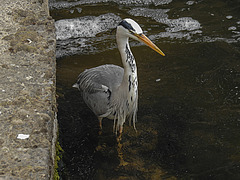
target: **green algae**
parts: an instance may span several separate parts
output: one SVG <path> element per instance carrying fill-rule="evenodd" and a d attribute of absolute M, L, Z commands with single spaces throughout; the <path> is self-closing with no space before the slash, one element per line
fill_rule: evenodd
<path fill-rule="evenodd" d="M 56 144 L 55 148 L 56 148 L 55 160 L 54 165 L 54 180 L 59 180 L 60 178 L 58 171 L 58 162 L 62 159 L 62 155 L 64 151 L 61 146 L 59 142 L 57 140 Z"/>

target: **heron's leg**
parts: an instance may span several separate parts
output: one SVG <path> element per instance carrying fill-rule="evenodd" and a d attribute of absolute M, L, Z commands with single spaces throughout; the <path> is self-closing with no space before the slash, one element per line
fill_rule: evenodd
<path fill-rule="evenodd" d="M 123 125 L 120 125 L 119 128 L 119 133 L 117 139 L 118 143 L 121 139 L 123 130 Z"/>
<path fill-rule="evenodd" d="M 99 123 L 99 127 L 102 131 L 102 120 L 103 118 L 102 117 L 98 117 Z"/>
<path fill-rule="evenodd" d="M 102 120 L 103 118 L 102 117 L 98 117 L 99 123 L 99 135 L 103 134 L 102 133 Z"/>
<path fill-rule="evenodd" d="M 119 134 L 121 135 L 123 131 L 123 125 L 120 125 L 119 130 Z"/>

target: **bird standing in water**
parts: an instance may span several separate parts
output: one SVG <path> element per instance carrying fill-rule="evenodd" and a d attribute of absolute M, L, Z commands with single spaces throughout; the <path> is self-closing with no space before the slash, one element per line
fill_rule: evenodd
<path fill-rule="evenodd" d="M 77 88 L 81 91 L 83 98 L 85 102 L 98 118 L 100 127 L 102 130 L 102 119 L 106 117 L 106 118 L 114 120 L 113 130 L 121 136 L 123 129 L 123 125 L 126 119 L 128 119 L 130 124 L 133 122 L 133 126 L 136 131 L 135 123 L 138 105 L 138 89 L 137 68 L 135 60 L 130 48 L 128 40 L 131 38 L 144 43 L 161 55 L 165 56 L 165 54 L 153 43 L 144 35 L 141 27 L 133 20 L 128 18 L 121 21 L 117 27 L 116 34 L 117 43 L 120 54 L 122 60 L 123 68 L 115 65 L 110 65 L 108 64 L 89 69 L 87 69 L 78 76 L 78 81 L 72 86 Z"/>

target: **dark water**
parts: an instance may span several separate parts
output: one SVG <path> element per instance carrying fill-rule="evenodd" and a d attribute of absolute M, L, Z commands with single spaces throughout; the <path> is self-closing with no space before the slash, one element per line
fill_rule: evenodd
<path fill-rule="evenodd" d="M 57 50 L 57 89 L 59 96 L 58 100 L 59 140 L 64 151 L 62 160 L 59 164 L 59 173 L 62 179 L 240 179 L 240 45 L 240 1 L 208 1 L 204 0 L 194 1 L 179 1 L 163 0 L 147 1 L 84 0 L 75 2 L 50 1 L 51 15 L 56 19 L 57 37 L 58 41 Z M 131 43 L 133 53 L 137 61 L 139 82 L 139 106 L 137 128 L 137 134 L 132 127 L 125 123 L 123 136 L 121 141 L 117 142 L 112 130 L 113 121 L 107 119 L 103 119 L 103 133 L 98 135 L 98 121 L 82 100 L 79 92 L 71 87 L 80 72 L 85 69 L 104 64 L 113 64 L 122 65 L 115 41 L 115 35 L 109 32 L 125 17 L 130 17 L 139 23 L 148 37 L 161 48 L 167 57 L 162 57 L 147 47 L 133 41 Z"/>

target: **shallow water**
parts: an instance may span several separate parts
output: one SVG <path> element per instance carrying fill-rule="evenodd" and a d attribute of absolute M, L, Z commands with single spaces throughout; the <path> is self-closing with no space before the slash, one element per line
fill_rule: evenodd
<path fill-rule="evenodd" d="M 62 160 L 59 164 L 59 173 L 62 179 L 240 179 L 240 78 L 240 5 L 239 1 L 177 1 L 137 1 L 93 0 L 89 1 L 68 2 L 50 1 L 51 15 L 56 19 L 57 39 L 57 89 L 59 96 L 58 100 L 59 140 L 64 151 Z M 107 119 L 103 120 L 103 133 L 98 135 L 98 121 L 82 100 L 79 92 L 71 87 L 80 72 L 85 69 L 104 64 L 114 64 L 121 65 L 120 57 L 116 47 L 115 36 L 111 31 L 121 20 L 121 18 L 130 17 L 139 23 L 147 36 L 163 50 L 167 57 L 162 57 L 147 47 L 137 42 L 131 41 L 131 48 L 137 61 L 139 82 L 139 106 L 137 128 L 137 134 L 132 127 L 125 123 L 123 136 L 121 141 L 117 142 L 112 130 L 113 121 Z"/>

